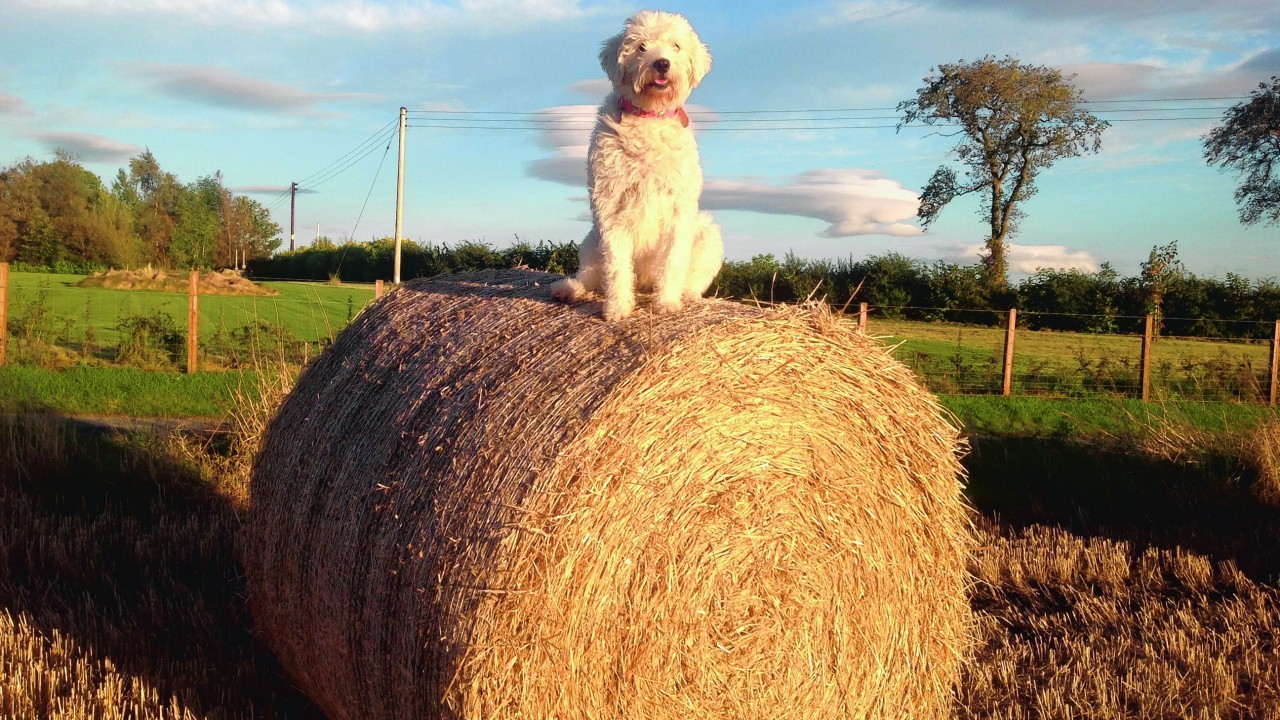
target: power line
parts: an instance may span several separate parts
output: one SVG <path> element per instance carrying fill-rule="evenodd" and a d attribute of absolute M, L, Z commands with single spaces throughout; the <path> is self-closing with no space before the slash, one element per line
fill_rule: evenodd
<path fill-rule="evenodd" d="M 312 190 L 340 175 L 374 152 L 384 138 L 395 133 L 395 127 L 387 127 L 384 132 L 380 132 L 375 138 L 378 142 L 364 147 L 368 142 L 362 144 L 363 151 L 352 157 L 352 153 L 360 150 L 350 152 L 341 160 L 331 163 L 328 170 L 313 174 L 311 182 L 303 181 L 299 183 L 300 189 Z M 339 162 L 344 163 L 338 166 Z"/>
<path fill-rule="evenodd" d="M 378 178 L 392 143 L 393 142 L 389 139 L 385 148 L 384 153 L 377 169 L 370 187 L 354 226 L 349 236 L 352 239 L 354 239 L 356 231 L 362 218 Z M 340 259 L 339 265 L 342 263 Z"/>
<path fill-rule="evenodd" d="M 562 121 L 555 117 L 581 115 L 588 111 L 561 107 L 534 111 L 481 110 L 425 110 L 407 111 L 413 118 L 449 122 L 448 116 L 471 116 L 458 119 L 473 122 L 502 122 L 516 119 L 520 122 L 556 123 Z M 868 106 L 862 107 L 827 108 L 718 110 L 688 110 L 690 116 L 711 115 L 767 115 L 774 114 L 807 115 L 839 113 L 887 112 L 899 110 L 897 106 Z M 1213 97 L 1143 98 L 1080 101 L 1080 105 L 1111 104 L 1213 102 L 1247 100 L 1248 96 L 1217 96 Z M 1097 112 L 1141 112 L 1228 109 L 1222 106 L 1187 108 L 1173 108 L 1153 106 L 1146 108 L 1122 108 L 1114 110 L 1100 110 Z M 898 116 L 883 117 L 870 116 L 855 119 L 890 119 Z M 483 119 L 473 116 L 504 116 L 494 119 Z M 819 119 L 835 120 L 844 118 L 824 117 Z M 793 120 L 802 118 L 783 118 Z M 594 109 L 589 112 L 594 116 Z"/>

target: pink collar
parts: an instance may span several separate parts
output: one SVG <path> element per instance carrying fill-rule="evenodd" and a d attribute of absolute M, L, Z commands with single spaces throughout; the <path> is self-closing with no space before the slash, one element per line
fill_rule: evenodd
<path fill-rule="evenodd" d="M 623 96 L 619 98 L 619 106 L 622 111 L 629 113 L 638 117 L 658 119 L 679 118 L 683 127 L 688 127 L 689 123 L 689 118 L 685 111 L 680 107 L 661 113 L 644 110 L 638 107 L 627 98 Z"/>

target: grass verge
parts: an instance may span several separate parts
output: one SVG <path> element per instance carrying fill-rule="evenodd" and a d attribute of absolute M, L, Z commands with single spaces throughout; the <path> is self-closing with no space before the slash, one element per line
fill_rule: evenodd
<path fill-rule="evenodd" d="M 1144 403 L 1138 400 L 1114 399 L 1075 400 L 1032 397 L 1009 397 L 986 395 L 939 395 L 940 402 L 956 419 L 965 433 L 987 435 L 1098 437 L 1126 437 L 1144 433 L 1153 426 L 1184 425 L 1206 432 L 1244 432 L 1260 423 L 1277 417 L 1275 409 L 1263 405 L 1221 402 L 1217 403 Z"/>
<path fill-rule="evenodd" d="M 199 372 L 191 375 L 109 366 L 76 366 L 61 371 L 29 366 L 0 366 L 0 411 L 15 412 L 43 411 L 75 416 L 94 415 L 131 417 L 218 418 L 226 414 L 237 389 L 255 385 L 255 374 L 250 371 Z"/>

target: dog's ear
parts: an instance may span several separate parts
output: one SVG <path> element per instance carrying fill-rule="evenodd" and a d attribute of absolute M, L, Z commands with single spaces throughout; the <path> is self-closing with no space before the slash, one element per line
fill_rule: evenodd
<path fill-rule="evenodd" d="M 606 41 L 603 45 L 599 56 L 602 68 L 615 87 L 620 86 L 623 81 L 623 70 L 621 62 L 621 54 L 626 33 L 625 31 Z"/>
<path fill-rule="evenodd" d="M 704 43 L 698 41 L 693 43 L 693 47 L 690 52 L 690 88 L 696 88 L 700 83 L 704 76 L 710 71 L 712 63 L 712 58 L 708 48 Z"/>

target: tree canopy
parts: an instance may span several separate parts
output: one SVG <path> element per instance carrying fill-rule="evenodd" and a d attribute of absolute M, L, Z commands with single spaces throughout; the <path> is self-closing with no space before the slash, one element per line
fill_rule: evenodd
<path fill-rule="evenodd" d="M 1233 170 L 1241 174 L 1241 181 L 1234 194 L 1242 224 L 1249 225 L 1264 220 L 1267 225 L 1280 224 L 1280 178 L 1275 169 L 1280 163 L 1280 77 L 1273 76 L 1252 92 L 1249 100 L 1236 105 L 1226 111 L 1222 121 L 1203 138 L 1206 163 L 1219 166 L 1223 170 Z"/>
<path fill-rule="evenodd" d="M 29 157 L 0 170 L 0 261 L 16 261 L 45 266 L 60 264 L 125 267 L 146 264 L 177 268 L 233 267 L 250 258 L 267 256 L 280 245 L 279 230 L 265 207 L 224 187 L 220 172 L 185 185 L 163 170 L 149 150 L 129 161 L 128 169 L 120 168 L 109 191 L 98 176 L 82 167 L 73 156 L 59 151 L 52 162 L 38 162 Z"/>
<path fill-rule="evenodd" d="M 980 213 L 991 227 L 983 259 L 984 280 L 992 291 L 1007 288 L 1006 240 L 1016 232 L 1021 203 L 1036 194 L 1035 180 L 1039 172 L 1059 159 L 1099 151 L 1102 131 L 1109 125 L 1083 109 L 1081 94 L 1059 70 L 1041 66 L 1029 66 L 1009 57 L 999 60 L 989 56 L 975 61 L 938 65 L 914 98 L 899 104 L 898 109 L 904 116 L 898 128 L 914 122 L 943 126 L 959 126 L 954 135 L 962 137 L 952 152 L 966 169 L 962 180 L 950 166 L 939 166 L 922 192 L 918 213 L 926 229 L 953 198 L 982 191 L 988 194 Z"/>

